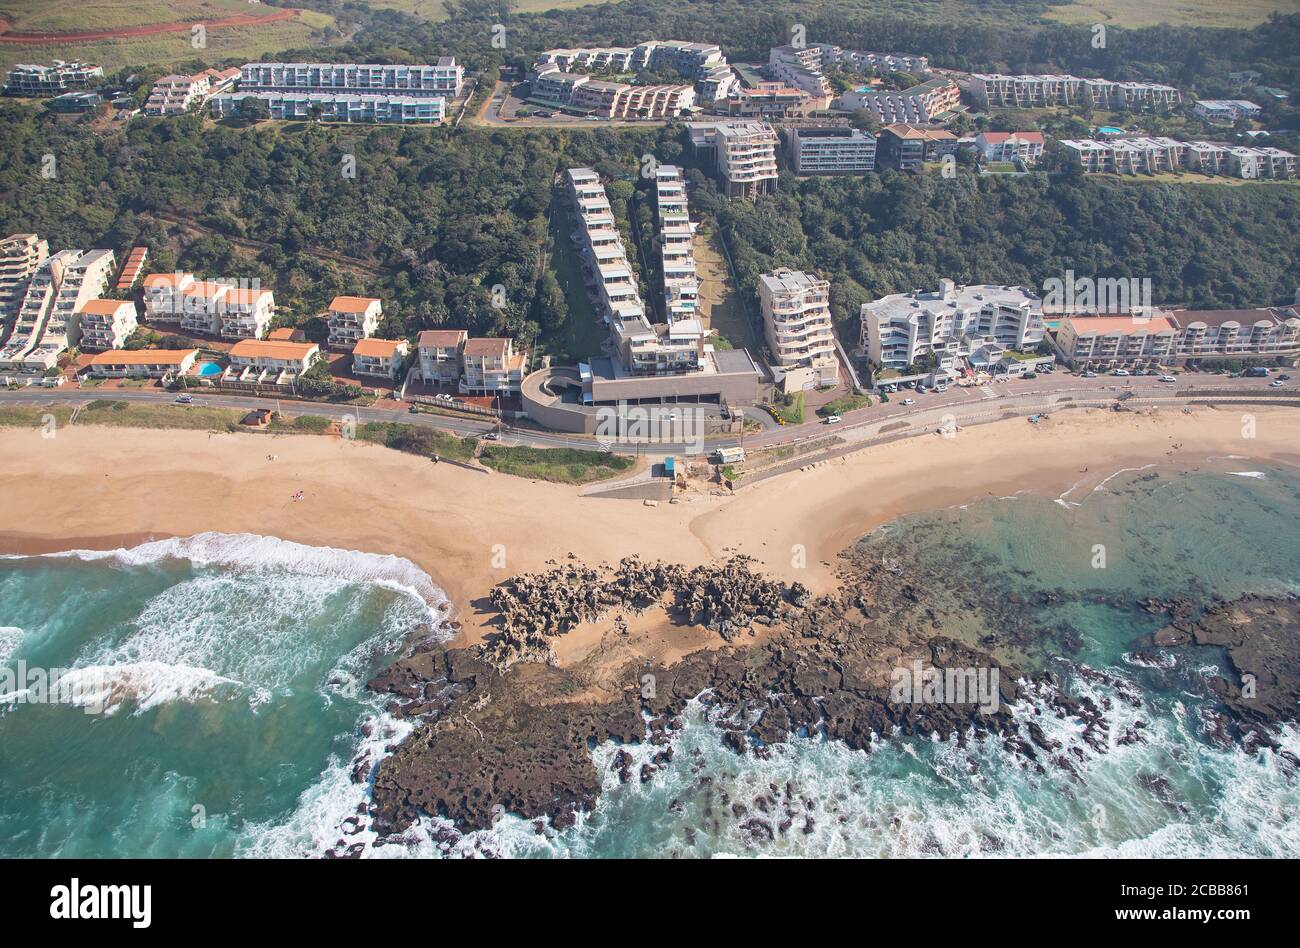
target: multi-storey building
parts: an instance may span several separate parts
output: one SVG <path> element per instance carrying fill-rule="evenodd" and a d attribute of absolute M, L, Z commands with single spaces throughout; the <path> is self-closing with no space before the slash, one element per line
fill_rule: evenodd
<path fill-rule="evenodd" d="M 774 365 L 786 370 L 809 369 L 801 388 L 837 384 L 839 375 L 839 364 L 835 349 L 833 328 L 829 302 L 829 282 L 813 274 L 785 269 L 759 276 L 759 297 L 767 343 Z"/>
<path fill-rule="evenodd" d="M 380 299 L 349 296 L 336 296 L 331 302 L 326 317 L 328 325 L 328 346 L 335 348 L 348 348 L 374 333 L 382 316 L 382 303 Z"/>
<path fill-rule="evenodd" d="M 697 316 L 699 285 L 693 248 L 694 224 L 690 221 L 685 179 L 680 168 L 670 165 L 659 165 L 656 170 L 656 192 L 664 299 L 664 312 L 669 323 Z"/>
<path fill-rule="evenodd" d="M 34 234 L 14 234 L 0 241 L 0 343 L 4 342 L 10 319 L 15 317 L 21 304 L 29 282 L 32 276 L 49 255 L 47 242 Z"/>
<path fill-rule="evenodd" d="M 375 376 L 396 380 L 409 352 L 409 344 L 404 340 L 387 340 L 370 337 L 358 341 L 352 350 L 352 369 L 355 374 Z"/>
<path fill-rule="evenodd" d="M 718 125 L 715 131 L 716 166 L 728 198 L 742 197 L 750 199 L 776 191 L 778 177 L 776 157 L 778 138 L 772 126 L 766 123 L 749 122 L 735 124 L 731 123 Z"/>
<path fill-rule="evenodd" d="M 919 171 L 924 162 L 940 160 L 944 155 L 955 153 L 958 146 L 958 139 L 954 134 L 944 129 L 923 128 L 906 124 L 897 124 L 883 127 L 877 140 L 879 163 L 906 171 Z"/>
<path fill-rule="evenodd" d="M 503 395 L 518 392 L 523 378 L 526 359 L 525 353 L 514 353 L 512 338 L 472 338 L 465 341 L 462 347 L 463 372 L 459 387 L 463 393 L 477 395 Z"/>
<path fill-rule="evenodd" d="M 1178 329 L 1174 352 L 1175 357 L 1182 361 L 1206 359 L 1300 357 L 1300 308 L 1291 306 L 1259 309 L 1218 311 L 1204 310 L 1178 310 L 1167 313 L 1167 317 Z"/>
<path fill-rule="evenodd" d="M 120 349 L 137 327 L 137 315 L 135 305 L 131 300 L 92 299 L 86 302 L 80 311 L 81 340 L 80 347 L 85 350 L 99 351 Z"/>
<path fill-rule="evenodd" d="M 1153 173 L 1186 169 L 1211 174 L 1225 174 L 1243 178 L 1294 178 L 1297 171 L 1296 155 L 1273 147 L 1256 148 L 1207 142 L 1182 142 L 1168 137 L 1137 137 L 1099 140 L 1061 140 L 1060 144 L 1077 160 L 1085 172 L 1122 174 Z"/>
<path fill-rule="evenodd" d="M 407 124 L 438 124 L 446 118 L 446 99 L 438 96 L 417 96 L 398 94 L 367 94 L 320 92 L 252 92 L 240 91 L 212 97 L 211 102 L 213 116 L 219 118 L 245 114 L 245 103 L 252 98 L 264 104 L 270 118 L 280 120 L 303 120 L 318 117 L 326 121 Z"/>
<path fill-rule="evenodd" d="M 1218 124 L 1232 124 L 1241 119 L 1256 119 L 1262 111 L 1260 106 L 1247 100 L 1198 100 L 1193 107 L 1193 114 L 1206 121 Z"/>
<path fill-rule="evenodd" d="M 427 330 L 420 333 L 417 342 L 417 349 L 422 380 L 429 385 L 450 385 L 458 382 L 461 374 L 461 350 L 468 337 L 466 330 Z"/>
<path fill-rule="evenodd" d="M 561 72 L 601 72 L 628 73 L 647 69 L 656 70 L 671 68 L 693 81 L 695 95 L 703 102 L 710 103 L 726 98 L 737 81 L 720 47 L 713 44 L 678 41 L 649 41 L 634 47 L 608 47 L 547 50 L 535 60 L 534 73 L 541 73 L 549 67 Z"/>
<path fill-rule="evenodd" d="M 102 296 L 107 289 L 115 267 L 114 254 L 108 250 L 64 250 L 46 259 L 32 276 L 4 350 L 0 354 L 0 370 L 27 372 L 44 372 L 56 364 L 59 355 L 80 342 L 80 312 L 88 301 Z"/>
<path fill-rule="evenodd" d="M 969 89 L 977 104 L 985 108 L 1037 108 L 1060 105 L 1088 104 L 1095 108 L 1116 111 L 1167 111 L 1177 106 L 1181 100 L 1180 92 L 1174 87 L 1158 83 L 1118 82 L 1097 78 L 1083 78 L 1067 75 L 1029 75 L 973 74 L 969 80 Z"/>
<path fill-rule="evenodd" d="M 1036 347 L 1044 339 L 1041 299 L 1030 288 L 1019 286 L 987 285 L 956 286 L 952 280 L 943 279 L 937 291 L 891 295 L 861 306 L 861 344 L 873 362 L 882 369 L 902 370 L 916 362 L 918 358 L 933 354 L 938 368 L 949 369 L 983 343 L 994 343 L 1005 349 L 1026 350 Z"/>
<path fill-rule="evenodd" d="M 1171 362 L 1175 350 L 1177 327 L 1171 320 L 1163 316 L 1109 315 L 1105 316 L 1071 317 L 1063 320 L 1057 332 L 1057 344 L 1067 362 L 1073 365 L 1119 365 L 1138 361 L 1164 363 Z"/>
<path fill-rule="evenodd" d="M 874 135 L 846 126 L 795 127 L 784 130 L 788 160 L 796 175 L 848 174 L 860 174 L 875 169 L 877 141 Z"/>
<path fill-rule="evenodd" d="M 253 287 L 233 287 L 222 299 L 218 311 L 220 337 L 227 339 L 262 339 L 275 313 L 274 295 L 271 290 Z"/>
<path fill-rule="evenodd" d="M 805 116 L 829 106 L 829 96 L 819 96 L 780 82 L 761 82 L 751 88 L 736 88 L 726 100 L 715 103 L 715 110 L 737 118 L 766 120 Z"/>
<path fill-rule="evenodd" d="M 154 378 L 161 379 L 182 375 L 189 371 L 193 366 L 199 351 L 192 348 L 177 350 L 151 349 L 127 350 L 111 350 L 95 354 L 82 372 L 85 376 L 107 378 Z"/>
<path fill-rule="evenodd" d="M 127 292 L 133 287 L 143 271 L 148 254 L 148 248 L 144 246 L 133 247 L 129 253 L 119 272 L 115 288 L 119 292 Z"/>
<path fill-rule="evenodd" d="M 184 293 L 195 281 L 193 273 L 177 271 L 172 273 L 156 273 L 147 275 L 143 281 L 143 294 L 146 310 L 146 317 L 151 321 L 178 321 L 184 313 Z"/>
<path fill-rule="evenodd" d="M 189 111 L 191 107 L 203 101 L 211 90 L 211 77 L 204 72 L 194 75 L 167 75 L 156 81 L 144 106 L 144 114 L 152 116 L 163 116 L 183 114 Z"/>
<path fill-rule="evenodd" d="M 848 50 L 829 44 L 810 44 L 802 47 L 786 46 L 772 48 L 769 53 L 769 72 L 775 77 L 815 96 L 831 95 L 832 87 L 824 72 L 829 69 L 838 69 L 859 74 L 875 74 L 901 72 L 922 76 L 930 74 L 928 59 L 923 56 Z"/>
<path fill-rule="evenodd" d="M 213 281 L 196 281 L 191 282 L 179 293 L 180 315 L 180 327 L 182 331 L 202 334 L 215 335 L 219 334 L 221 325 L 221 314 L 226 296 L 234 289 L 229 283 Z"/>
<path fill-rule="evenodd" d="M 596 172 L 588 168 L 575 168 L 568 171 L 570 192 L 577 212 L 586 276 L 593 283 L 601 305 L 599 314 L 608 324 L 618 318 L 645 319 L 645 309 L 637 291 L 635 275 L 629 262 L 607 196 Z"/>
<path fill-rule="evenodd" d="M 952 79 L 935 78 L 903 91 L 882 91 L 866 86 L 843 93 L 839 99 L 840 108 L 847 111 L 865 109 L 874 113 L 882 123 L 926 124 L 943 121 L 960 103 L 960 88 Z"/>
<path fill-rule="evenodd" d="M 242 380 L 266 380 L 266 373 L 274 373 L 276 381 L 294 378 L 305 372 L 320 354 L 320 348 L 316 343 L 303 342 L 259 340 L 248 339 L 238 342 L 229 351 L 230 371 Z"/>
<path fill-rule="evenodd" d="M 1041 132 L 1022 131 L 1018 132 L 982 132 L 976 138 L 976 144 L 986 160 L 991 161 L 1013 162 L 1018 160 L 1029 166 L 1036 164 L 1043 154 L 1044 146 L 1044 137 Z"/>
<path fill-rule="evenodd" d="M 384 97 L 455 97 L 461 94 L 465 71 L 450 57 L 441 57 L 436 64 L 403 65 L 397 64 L 319 63 L 297 62 L 267 62 L 247 63 L 240 70 L 239 89 L 245 92 L 311 93 L 317 92 L 335 95 L 376 95 Z"/>
<path fill-rule="evenodd" d="M 606 118 L 653 119 L 679 115 L 694 105 L 694 91 L 690 85 L 663 85 L 639 86 L 588 78 L 587 81 L 573 85 L 570 104 L 575 108 Z"/>
<path fill-rule="evenodd" d="M 103 78 L 104 74 L 102 67 L 78 61 L 66 61 L 55 59 L 50 66 L 27 64 L 18 64 L 8 72 L 3 91 L 7 95 L 30 97 L 43 97 L 54 96 L 70 90 L 84 88 Z"/>

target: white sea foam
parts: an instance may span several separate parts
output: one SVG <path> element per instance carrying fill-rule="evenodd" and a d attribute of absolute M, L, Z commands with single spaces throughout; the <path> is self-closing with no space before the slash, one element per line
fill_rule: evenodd
<path fill-rule="evenodd" d="M 1242 472 L 1233 471 L 1228 473 L 1233 476 L 1257 479 L 1264 479 L 1266 476 L 1265 472 L 1255 471 L 1240 471 Z"/>
<path fill-rule="evenodd" d="M 8 662 L 16 653 L 25 635 L 24 630 L 18 627 L 6 626 L 0 626 L 0 663 Z"/>
<path fill-rule="evenodd" d="M 111 716 L 128 702 L 135 707 L 136 714 L 172 701 L 194 702 L 202 698 L 213 697 L 222 686 L 239 686 L 239 682 L 219 675 L 207 669 L 152 661 L 138 663 L 89 666 L 71 669 L 59 678 L 58 686 L 60 694 L 68 695 L 73 705 Z"/>

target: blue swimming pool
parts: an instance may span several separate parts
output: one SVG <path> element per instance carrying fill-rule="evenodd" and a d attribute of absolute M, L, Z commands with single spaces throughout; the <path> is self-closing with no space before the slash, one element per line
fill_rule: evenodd
<path fill-rule="evenodd" d="M 1111 126 L 1100 126 L 1097 130 L 1100 134 L 1109 135 L 1119 135 L 1124 133 L 1124 129 Z"/>
<path fill-rule="evenodd" d="M 219 375 L 222 371 L 220 366 L 216 363 L 212 362 L 202 362 L 197 367 L 197 374 L 203 377 L 207 377 Z"/>

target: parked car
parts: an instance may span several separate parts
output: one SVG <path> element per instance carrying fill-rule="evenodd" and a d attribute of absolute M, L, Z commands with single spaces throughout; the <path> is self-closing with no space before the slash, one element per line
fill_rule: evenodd
<path fill-rule="evenodd" d="M 1284 383 L 1281 379 L 1275 379 L 1269 382 L 1270 387 L 1282 387 Z"/>
<path fill-rule="evenodd" d="M 1021 377 L 1026 380 L 1033 380 L 1038 377 L 1036 372 L 1025 372 Z"/>
<path fill-rule="evenodd" d="M 1082 376 L 1084 378 L 1094 378 L 1098 377 L 1098 373 L 1091 371 L 1085 371 Z"/>
<path fill-rule="evenodd" d="M 1130 372 L 1128 370 L 1120 368 L 1122 369 L 1115 369 L 1112 373 L 1113 376 L 1120 377 L 1126 377 L 1130 376 Z"/>
<path fill-rule="evenodd" d="M 835 424 L 841 422 L 842 420 L 841 416 L 837 415 L 830 415 L 825 418 L 825 424 Z"/>
<path fill-rule="evenodd" d="M 904 398 L 901 403 L 904 406 L 910 406 L 915 404 L 915 400 L 911 398 Z"/>

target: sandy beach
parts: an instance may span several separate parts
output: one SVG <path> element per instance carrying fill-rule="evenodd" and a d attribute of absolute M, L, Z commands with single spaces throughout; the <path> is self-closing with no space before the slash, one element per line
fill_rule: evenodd
<path fill-rule="evenodd" d="M 1243 438 L 1242 411 L 1199 408 L 1193 412 L 1113 413 L 1100 410 L 1061 412 L 1037 426 L 1015 418 L 960 431 L 952 438 L 924 437 L 878 446 L 741 489 L 733 497 L 694 492 L 673 505 L 580 497 L 577 488 L 438 465 L 381 447 L 318 436 L 284 435 L 279 437 L 75 426 L 44 440 L 36 430 L 0 429 L 1 553 L 32 553 L 75 548 L 111 549 L 151 539 L 210 531 L 266 534 L 301 543 L 404 556 L 419 565 L 448 593 L 464 625 L 463 641 L 472 643 L 485 632 L 484 598 L 494 584 L 515 573 L 539 569 L 572 553 L 589 564 L 612 563 L 631 553 L 693 565 L 737 553 L 752 555 L 767 572 L 821 590 L 831 588 L 835 555 L 865 533 L 902 515 L 1030 490 L 1078 500 L 1118 470 L 1162 462 L 1187 471 L 1228 455 L 1249 461 L 1300 465 L 1300 411 L 1254 407 L 1255 438 Z M 705 631 L 634 623 L 633 648 L 664 659 L 717 641 Z M 599 629 L 567 636 L 558 653 L 565 664 L 583 657 L 602 642 Z"/>

